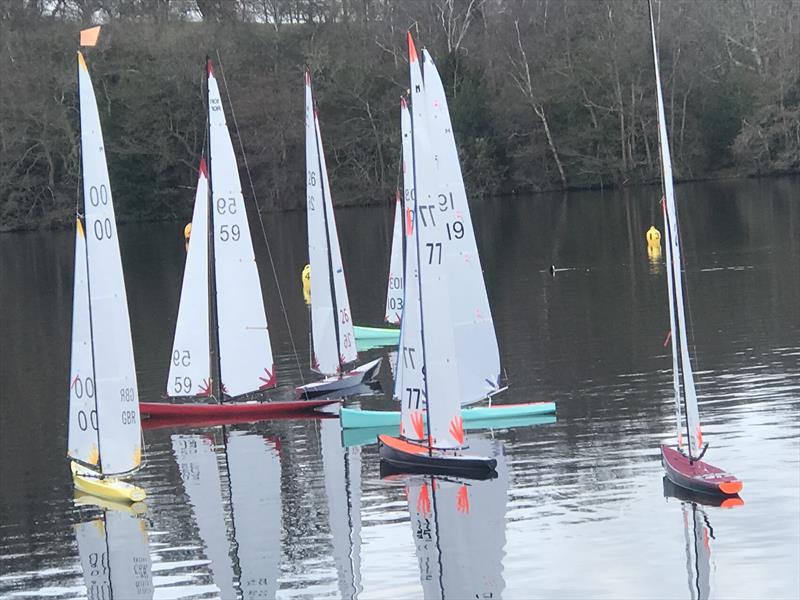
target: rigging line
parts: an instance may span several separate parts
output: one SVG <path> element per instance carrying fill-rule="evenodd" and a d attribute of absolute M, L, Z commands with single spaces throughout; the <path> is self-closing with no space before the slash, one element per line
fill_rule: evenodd
<path fill-rule="evenodd" d="M 274 281 L 279 298 L 284 319 L 288 332 L 296 365 L 301 382 L 301 385 L 305 385 L 305 381 L 289 319 L 280 285 L 278 280 L 276 267 L 266 233 L 261 210 L 257 198 L 254 185 L 248 163 L 239 129 L 224 70 L 223 62 L 222 62 L 218 49 L 215 51 L 221 74 L 234 126 L 235 127 L 242 157 L 255 205 L 264 241 L 267 249 Z"/>

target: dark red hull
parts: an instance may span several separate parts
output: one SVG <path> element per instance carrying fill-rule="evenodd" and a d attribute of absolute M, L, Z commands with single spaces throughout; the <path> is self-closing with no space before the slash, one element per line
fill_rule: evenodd
<path fill-rule="evenodd" d="M 661 450 L 662 460 L 667 476 L 674 484 L 696 493 L 733 496 L 739 493 L 743 486 L 742 482 L 732 475 L 714 466 L 701 461 L 690 462 L 686 456 L 674 448 L 662 444 Z"/>
<path fill-rule="evenodd" d="M 140 412 L 144 422 L 151 420 L 170 420 L 173 424 L 188 423 L 195 423 L 199 421 L 212 421 L 216 424 L 253 421 L 277 418 L 296 418 L 304 415 L 315 414 L 314 410 L 340 401 L 332 399 L 244 403 L 225 403 L 221 404 L 195 403 L 140 402 Z"/>
<path fill-rule="evenodd" d="M 198 428 L 247 423 L 252 423 L 261 419 L 246 416 L 238 417 L 155 417 L 142 419 L 142 429 L 146 430 L 183 427 L 189 427 Z M 316 419 L 337 418 L 338 415 L 319 412 L 289 412 L 273 414 L 263 419 L 272 421 L 279 420 Z"/>

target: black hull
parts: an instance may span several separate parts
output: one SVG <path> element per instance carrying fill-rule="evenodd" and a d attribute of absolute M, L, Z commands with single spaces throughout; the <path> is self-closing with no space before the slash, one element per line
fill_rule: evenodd
<path fill-rule="evenodd" d="M 439 475 L 473 479 L 492 479 L 497 477 L 496 467 L 497 463 L 496 459 L 487 457 L 475 457 L 417 454 L 407 453 L 379 442 L 379 453 L 381 461 L 381 474 L 391 475 L 403 473 L 427 475 Z"/>

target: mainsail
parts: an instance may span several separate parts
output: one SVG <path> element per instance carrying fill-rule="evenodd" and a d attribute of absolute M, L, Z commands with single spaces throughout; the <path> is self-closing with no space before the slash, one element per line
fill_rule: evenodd
<path fill-rule="evenodd" d="M 209 395 L 211 391 L 209 308 L 208 241 L 208 175 L 205 161 L 201 160 L 191 228 L 191 236 L 187 254 L 167 385 L 167 396 L 182 396 Z"/>
<path fill-rule="evenodd" d="M 427 50 L 423 50 L 422 60 L 428 131 L 431 145 L 434 187 L 431 191 L 438 213 L 450 220 L 445 225 L 446 240 L 449 248 L 447 269 L 452 288 L 460 292 L 449 297 L 456 351 L 458 356 L 458 397 L 462 405 L 479 401 L 499 390 L 500 364 L 498 345 L 484 281 L 482 269 L 444 88 L 433 60 Z"/>
<path fill-rule="evenodd" d="M 682 378 L 684 405 L 686 411 L 689 451 L 690 457 L 698 457 L 702 451 L 703 443 L 693 374 L 688 347 L 682 276 L 682 265 L 676 205 L 675 201 L 671 159 L 660 78 L 659 64 L 652 10 L 650 10 L 651 34 L 656 80 L 658 123 L 660 150 L 665 201 L 665 223 L 667 234 L 667 267 L 670 307 L 670 322 L 672 338 L 673 365 L 674 371 L 679 361 Z M 683 426 L 679 400 L 677 405 L 677 419 L 678 441 L 681 446 Z M 676 397 L 680 395 L 679 384 L 674 379 Z"/>
<path fill-rule="evenodd" d="M 78 351 L 78 357 L 73 357 L 70 382 L 70 424 L 69 455 L 90 465 L 99 465 L 101 474 L 107 475 L 126 473 L 138 467 L 141 461 L 141 434 L 137 385 L 127 301 L 114 211 L 98 110 L 87 65 L 79 51 L 78 65 L 85 230 L 79 224 L 77 229 L 76 252 L 86 252 L 82 257 L 76 254 L 76 271 L 73 314 L 73 351 Z"/>
<path fill-rule="evenodd" d="M 209 62 L 208 74 L 209 155 L 212 196 L 214 255 L 220 367 L 220 380 L 224 394 L 235 396 L 269 388 L 276 384 L 274 365 L 260 281 L 233 147 L 227 125 L 216 78 Z"/>
<path fill-rule="evenodd" d="M 314 359 L 311 367 L 323 374 L 330 375 L 341 373 L 344 364 L 356 360 L 357 356 L 353 326 L 331 196 L 317 115 L 313 101 L 310 72 L 305 74 L 305 125 L 307 184 L 307 215 L 309 258 L 311 267 L 312 329 Z"/>

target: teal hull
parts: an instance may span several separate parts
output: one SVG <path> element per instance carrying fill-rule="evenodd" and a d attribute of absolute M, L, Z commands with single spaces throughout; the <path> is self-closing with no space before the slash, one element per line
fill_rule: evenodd
<path fill-rule="evenodd" d="M 379 340 L 386 345 L 392 344 L 396 344 L 399 342 L 400 332 L 400 328 L 383 328 L 359 326 L 354 326 L 354 333 L 357 341 L 360 340 Z"/>
<path fill-rule="evenodd" d="M 470 431 L 484 429 L 504 429 L 539 425 L 552 424 L 557 422 L 556 416 L 552 414 L 543 414 L 518 417 L 495 418 L 469 421 L 464 423 L 464 429 Z M 382 427 L 370 427 L 342 430 L 342 436 L 344 447 L 360 446 L 375 443 L 379 434 L 399 435 L 399 424 L 395 423 L 394 425 L 386 425 Z"/>
<path fill-rule="evenodd" d="M 505 419 L 552 414 L 556 412 L 556 406 L 554 402 L 539 402 L 524 404 L 501 405 L 467 408 L 461 410 L 465 428 L 469 429 L 470 423 L 477 421 Z M 373 411 L 342 408 L 340 412 L 340 420 L 343 429 L 369 428 L 399 426 L 400 422 L 400 411 Z"/>

